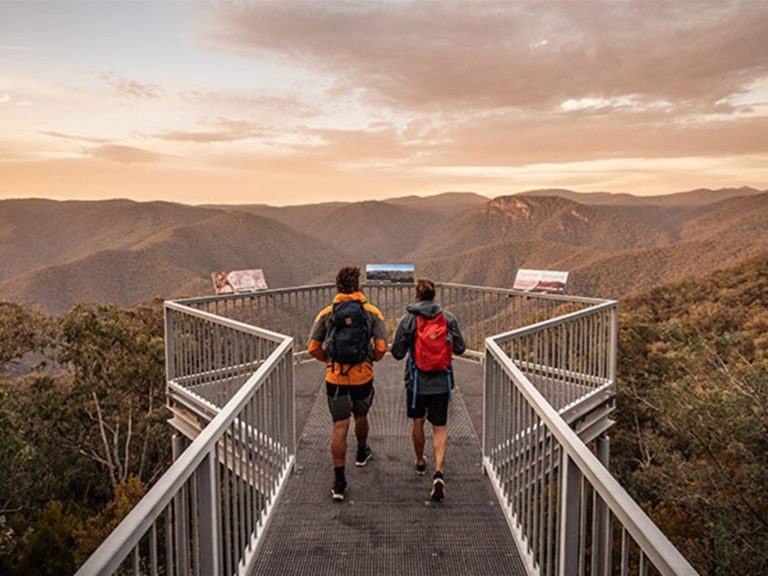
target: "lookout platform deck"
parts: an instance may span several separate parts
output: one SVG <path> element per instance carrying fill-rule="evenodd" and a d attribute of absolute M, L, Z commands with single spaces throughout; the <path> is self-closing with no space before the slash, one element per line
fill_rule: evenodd
<path fill-rule="evenodd" d="M 522 575 L 526 573 L 491 485 L 481 468 L 481 449 L 477 432 L 480 428 L 482 391 L 482 367 L 478 363 L 456 359 L 456 387 L 449 413 L 449 444 L 446 462 L 446 499 L 438 504 L 430 500 L 432 451 L 430 429 L 426 452 L 429 473 L 423 477 L 416 476 L 402 380 L 403 366 L 388 355 L 376 368 L 374 404 L 369 415 L 370 425 L 369 444 L 376 454 L 365 468 L 353 467 L 355 444 L 353 430 L 349 432 L 347 462 L 348 491 L 344 503 L 333 502 L 329 494 L 333 478 L 329 447 L 331 424 L 322 383 L 324 366 L 312 360 L 295 366 L 297 432 L 300 436 L 296 468 L 276 506 L 252 575 L 281 574 L 459 574 Z"/>

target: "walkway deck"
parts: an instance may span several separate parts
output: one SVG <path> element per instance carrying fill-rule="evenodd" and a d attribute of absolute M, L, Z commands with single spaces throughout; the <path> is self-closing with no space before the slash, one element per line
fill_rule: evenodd
<path fill-rule="evenodd" d="M 525 571 L 489 481 L 481 469 L 481 450 L 475 426 L 479 426 L 479 392 L 482 382 L 482 368 L 476 363 L 458 360 L 456 370 L 459 389 L 452 400 L 449 416 L 449 445 L 446 463 L 446 498 L 441 504 L 430 501 L 431 472 L 425 477 L 416 477 L 402 382 L 402 365 L 388 356 L 376 367 L 376 396 L 370 416 L 370 445 L 376 454 L 367 467 L 359 469 L 352 465 L 355 447 L 352 429 L 349 435 L 347 478 L 349 485 L 345 502 L 332 502 L 329 492 L 333 477 L 329 446 L 331 422 L 321 384 L 323 365 L 313 362 L 296 366 L 297 402 L 297 433 L 301 433 L 296 471 L 290 478 L 267 531 L 253 575 L 328 574 L 449 574 L 524 575 Z M 430 432 L 428 439 L 428 466 L 432 456 Z"/>

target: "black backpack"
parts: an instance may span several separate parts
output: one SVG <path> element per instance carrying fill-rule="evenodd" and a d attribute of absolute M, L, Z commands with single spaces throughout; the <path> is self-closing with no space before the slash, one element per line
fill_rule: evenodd
<path fill-rule="evenodd" d="M 354 300 L 334 303 L 330 320 L 330 328 L 328 356 L 332 362 L 341 364 L 356 365 L 368 359 L 370 348 L 370 338 L 367 319 L 362 302 Z"/>

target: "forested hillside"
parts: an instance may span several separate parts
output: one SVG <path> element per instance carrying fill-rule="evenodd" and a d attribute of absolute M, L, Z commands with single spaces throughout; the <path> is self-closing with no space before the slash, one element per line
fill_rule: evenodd
<path fill-rule="evenodd" d="M 618 423 L 612 432 L 612 468 L 626 487 L 703 575 L 756 575 L 768 572 L 768 399 L 768 254 L 727 270 L 650 290 L 623 302 L 620 333 Z M 7 471 L 0 479 L 0 574 L 69 574 L 86 557 L 169 464 L 170 429 L 164 404 L 162 318 L 159 304 L 129 309 L 79 304 L 57 319 L 15 305 L 3 303 L 0 307 L 0 364 L 22 375 L 0 377 L 0 469 Z"/>
<path fill-rule="evenodd" d="M 645 292 L 622 303 L 619 361 L 618 425 L 613 430 L 612 468 L 670 538 L 704 575 L 760 575 L 768 573 L 768 254 L 729 269 Z"/>
<path fill-rule="evenodd" d="M 163 472 L 170 462 L 170 432 L 165 405 L 162 313 L 159 305 L 123 310 L 112 307 L 79 305 L 60 318 L 45 317 L 16 305 L 0 304 L 0 471 L 0 574 L 8 576 L 71 575 Z M 20 371 L 30 373 L 13 379 L 3 375 L 12 364 L 21 364 Z"/>
<path fill-rule="evenodd" d="M 126 200 L 91 202 L 58 202 L 32 199 L 0 201 L 0 299 L 60 313 L 83 300 L 128 307 L 151 299 L 201 295 L 212 292 L 210 273 L 220 270 L 262 268 L 271 288 L 330 281 L 339 265 L 414 261 L 418 273 L 433 275 L 436 280 L 511 287 L 518 268 L 555 269 L 570 271 L 570 292 L 588 296 L 620 298 L 642 289 L 722 268 L 768 249 L 768 193 L 749 188 L 693 191 L 656 197 L 637 197 L 626 194 L 580 194 L 566 190 L 546 190 L 489 199 L 468 192 L 361 202 L 336 202 L 284 207 L 257 205 L 195 207 L 162 202 L 139 203 Z"/>

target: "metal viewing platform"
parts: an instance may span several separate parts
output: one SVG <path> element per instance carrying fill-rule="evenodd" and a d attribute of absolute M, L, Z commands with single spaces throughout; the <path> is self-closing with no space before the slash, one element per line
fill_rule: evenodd
<path fill-rule="evenodd" d="M 168 401 L 173 414 L 175 462 L 81 568 L 77 575 L 108 574 L 194 575 L 307 574 L 499 574 L 558 575 L 649 574 L 679 575 L 697 573 L 608 472 L 610 416 L 615 409 L 617 305 L 614 301 L 439 283 L 436 300 L 458 317 L 470 351 L 455 362 L 458 389 L 450 408 L 445 502 L 429 501 L 429 478 L 415 476 L 402 380 L 403 367 L 389 356 L 376 366 L 376 399 L 370 414 L 370 443 L 376 455 L 366 468 L 348 467 L 349 495 L 343 504 L 331 502 L 330 421 L 324 397 L 323 366 L 302 353 L 314 315 L 334 298 L 335 287 L 322 285 L 165 302 Z M 365 285 L 364 294 L 384 313 L 390 333 L 414 296 L 411 285 Z"/>

